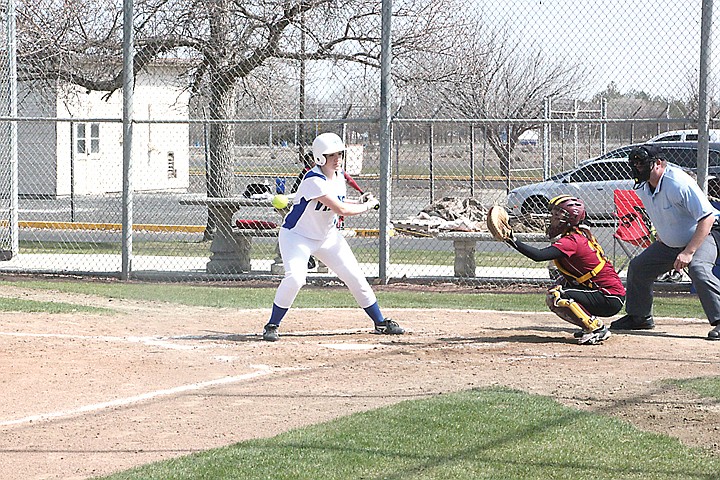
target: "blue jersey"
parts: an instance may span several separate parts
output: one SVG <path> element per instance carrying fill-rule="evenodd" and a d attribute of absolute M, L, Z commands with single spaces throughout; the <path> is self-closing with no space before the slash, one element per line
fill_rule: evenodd
<path fill-rule="evenodd" d="M 294 198 L 292 208 L 285 218 L 282 227 L 311 239 L 320 240 L 325 239 L 331 231 L 336 230 L 338 218 L 336 214 L 329 208 L 316 199 L 326 195 L 335 197 L 343 203 L 346 196 L 346 182 L 342 171 L 335 172 L 333 178 L 326 178 L 320 167 L 316 166 L 307 172 L 302 180 Z"/>
<path fill-rule="evenodd" d="M 688 244 L 696 229 L 698 222 L 709 215 L 717 216 L 720 212 L 714 209 L 705 195 L 695 181 L 681 169 L 668 164 L 655 190 L 651 191 L 650 186 L 646 183 L 636 191 L 642 201 L 649 217 L 657 232 L 659 239 L 666 245 L 677 248 L 683 248 Z"/>

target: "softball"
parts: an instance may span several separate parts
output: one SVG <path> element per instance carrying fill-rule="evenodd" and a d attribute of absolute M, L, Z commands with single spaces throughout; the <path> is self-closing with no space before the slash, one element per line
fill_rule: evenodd
<path fill-rule="evenodd" d="M 273 206 L 277 209 L 282 209 L 286 208 L 289 202 L 288 196 L 280 194 L 278 194 L 273 197 L 271 202 Z"/>

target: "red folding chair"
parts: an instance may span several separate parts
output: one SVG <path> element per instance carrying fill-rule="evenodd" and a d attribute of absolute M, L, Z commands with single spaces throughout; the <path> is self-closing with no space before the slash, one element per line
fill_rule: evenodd
<path fill-rule="evenodd" d="M 622 263 L 616 262 L 616 268 L 618 272 L 622 271 L 636 254 L 640 247 L 644 249 L 650 245 L 653 241 L 652 227 L 649 218 L 641 201 L 634 190 L 614 190 L 615 215 L 618 221 L 618 225 L 616 231 L 613 235 L 616 243 L 621 247 L 627 257 Z"/>

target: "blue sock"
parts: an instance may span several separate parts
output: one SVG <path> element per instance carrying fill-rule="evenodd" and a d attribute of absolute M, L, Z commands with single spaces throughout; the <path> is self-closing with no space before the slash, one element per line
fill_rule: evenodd
<path fill-rule="evenodd" d="M 267 322 L 270 324 L 279 325 L 281 321 L 289 309 L 280 307 L 273 303 L 273 305 L 270 320 Z"/>
<path fill-rule="evenodd" d="M 376 325 L 383 323 L 385 320 L 380 310 L 379 306 L 376 301 L 374 304 L 368 307 L 364 308 L 365 311 L 370 317 Z"/>

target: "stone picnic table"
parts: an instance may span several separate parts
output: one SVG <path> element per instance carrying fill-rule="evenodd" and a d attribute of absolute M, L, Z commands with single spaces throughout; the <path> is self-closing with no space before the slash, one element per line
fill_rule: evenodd
<path fill-rule="evenodd" d="M 251 249 L 253 237 L 276 237 L 278 233 L 278 228 L 262 229 L 245 228 L 243 229 L 237 228 L 233 222 L 233 215 L 243 207 L 264 207 L 274 209 L 271 203 L 272 196 L 265 198 L 229 197 L 208 197 L 183 199 L 178 202 L 182 205 L 193 206 L 206 206 L 216 220 L 216 231 L 210 246 L 211 255 L 206 267 L 206 272 L 216 274 L 228 274 L 247 273 L 251 271 Z M 274 261 L 278 263 L 279 253 Z M 280 268 L 283 262 L 279 260 Z"/>

